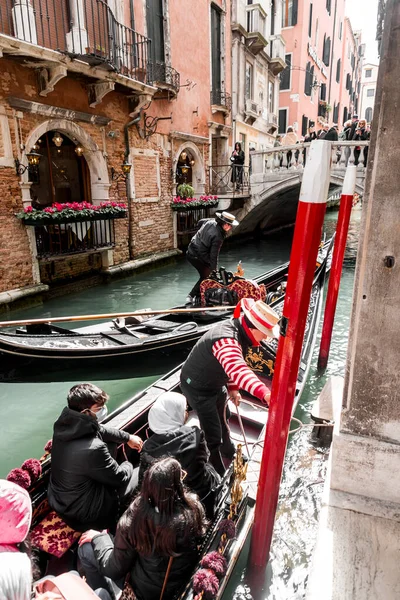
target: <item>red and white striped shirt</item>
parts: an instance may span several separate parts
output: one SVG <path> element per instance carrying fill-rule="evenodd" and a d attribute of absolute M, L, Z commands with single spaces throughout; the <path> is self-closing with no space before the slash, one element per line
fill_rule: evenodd
<path fill-rule="evenodd" d="M 242 389 L 263 401 L 269 390 L 248 366 L 245 362 L 242 349 L 238 341 L 233 338 L 223 338 L 213 343 L 212 350 L 214 356 L 219 362 L 230 379 L 228 386 L 228 390 L 237 390 Z"/>

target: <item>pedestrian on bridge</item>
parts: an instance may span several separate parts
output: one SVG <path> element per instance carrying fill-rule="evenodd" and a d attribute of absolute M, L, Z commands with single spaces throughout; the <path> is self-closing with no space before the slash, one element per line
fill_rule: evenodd
<path fill-rule="evenodd" d="M 190 353 L 181 370 L 181 389 L 192 409 L 196 410 L 210 453 L 210 462 L 221 476 L 225 473 L 225 467 L 221 456 L 232 459 L 236 449 L 231 439 L 227 419 L 227 404 L 229 398 L 238 406 L 241 400 L 240 390 L 244 390 L 269 405 L 270 392 L 268 388 L 247 365 L 244 358 L 251 347 L 259 346 L 261 341 L 269 337 L 279 338 L 279 315 L 262 301 L 245 298 L 238 303 L 232 319 L 223 321 L 209 330 L 196 344 Z"/>
<path fill-rule="evenodd" d="M 243 167 L 245 160 L 245 154 L 241 146 L 240 142 L 236 142 L 235 146 L 230 159 L 232 164 L 232 169 L 231 182 L 235 185 L 236 183 L 236 188 L 238 191 L 243 184 Z"/>

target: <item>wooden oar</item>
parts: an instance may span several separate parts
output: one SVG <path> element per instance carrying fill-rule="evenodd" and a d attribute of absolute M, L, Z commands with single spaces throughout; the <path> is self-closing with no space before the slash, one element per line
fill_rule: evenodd
<path fill-rule="evenodd" d="M 40 324 L 56 323 L 80 321 L 99 320 L 112 319 L 120 317 L 141 316 L 146 316 L 168 314 L 187 314 L 208 311 L 221 311 L 234 310 L 235 306 L 217 306 L 213 307 L 185 308 L 159 310 L 152 310 L 129 312 L 110 313 L 93 315 L 77 315 L 61 317 L 51 317 L 39 319 L 16 320 L 10 321 L 4 321 L 0 322 L 0 327 L 17 326 L 23 325 Z"/>

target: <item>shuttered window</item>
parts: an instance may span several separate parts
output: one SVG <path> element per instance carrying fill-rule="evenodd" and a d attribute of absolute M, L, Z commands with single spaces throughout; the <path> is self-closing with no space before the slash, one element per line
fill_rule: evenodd
<path fill-rule="evenodd" d="M 308 36 L 310 39 L 312 35 L 312 19 L 313 9 L 313 5 L 314 4 L 310 3 L 309 21 Z"/>
<path fill-rule="evenodd" d="M 150 57 L 154 64 L 159 63 L 165 63 L 164 40 L 164 29 L 163 8 L 163 4 L 162 0 L 146 0 L 146 10 L 147 32 L 148 37 L 151 41 L 150 48 Z"/>
<path fill-rule="evenodd" d="M 336 82 L 340 83 L 341 67 L 341 59 L 338 59 L 337 63 L 336 76 Z"/>
<path fill-rule="evenodd" d="M 313 79 L 313 73 L 310 62 L 306 63 L 305 82 L 304 92 L 307 96 L 311 96 L 311 92 Z"/>
<path fill-rule="evenodd" d="M 331 41 L 330 37 L 328 37 L 327 39 L 324 35 L 323 57 L 323 61 L 326 66 L 329 66 L 330 62 Z"/>
<path fill-rule="evenodd" d="M 290 90 L 291 84 L 291 68 L 292 54 L 286 54 L 285 57 L 285 61 L 287 65 L 287 67 L 281 72 L 280 77 L 280 90 Z"/>
<path fill-rule="evenodd" d="M 302 136 L 304 136 L 307 134 L 308 124 L 308 117 L 304 115 L 302 117 Z"/>
<path fill-rule="evenodd" d="M 221 13 L 216 7 L 212 6 L 211 9 L 211 51 L 212 73 L 212 92 L 220 92 L 222 87 L 221 74 Z"/>
<path fill-rule="evenodd" d="M 279 110 L 278 123 L 279 133 L 282 134 L 286 133 L 287 125 L 287 109 L 281 109 Z"/>

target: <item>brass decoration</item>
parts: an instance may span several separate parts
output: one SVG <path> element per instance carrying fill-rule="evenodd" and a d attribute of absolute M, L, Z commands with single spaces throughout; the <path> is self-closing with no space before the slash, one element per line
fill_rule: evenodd
<path fill-rule="evenodd" d="M 235 277 L 244 277 L 244 273 L 245 273 L 244 269 L 242 266 L 241 261 L 239 261 L 236 272 L 234 274 Z"/>
<path fill-rule="evenodd" d="M 272 359 L 267 359 L 263 358 L 262 354 L 258 349 L 258 351 L 251 347 L 250 347 L 247 352 L 245 359 L 247 364 L 253 371 L 262 373 L 264 370 L 263 365 L 269 370 L 269 375 L 272 376 L 274 372 L 274 363 Z"/>

